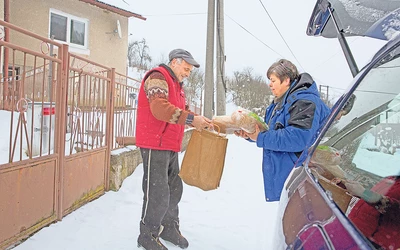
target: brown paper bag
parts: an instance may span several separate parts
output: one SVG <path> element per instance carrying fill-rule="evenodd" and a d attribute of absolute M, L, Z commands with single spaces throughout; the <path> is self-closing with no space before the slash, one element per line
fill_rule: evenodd
<path fill-rule="evenodd" d="M 194 129 L 189 142 L 182 163 L 179 175 L 186 184 L 197 187 L 205 191 L 212 190 L 218 188 L 220 183 L 224 166 L 227 145 L 228 139 L 224 136 L 212 131 L 204 130 L 200 132 Z"/>

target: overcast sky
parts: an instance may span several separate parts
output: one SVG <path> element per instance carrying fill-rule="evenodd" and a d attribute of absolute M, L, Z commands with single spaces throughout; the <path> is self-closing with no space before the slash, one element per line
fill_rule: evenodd
<path fill-rule="evenodd" d="M 231 77 L 234 71 L 249 67 L 253 68 L 255 74 L 265 76 L 265 72 L 271 64 L 282 57 L 293 61 L 298 67 L 301 72 L 305 71 L 310 73 L 315 79 L 318 84 L 331 86 L 330 93 L 338 93 L 348 86 L 352 78 L 337 39 L 328 39 L 320 37 L 309 37 L 305 34 L 306 28 L 316 0 L 261 0 L 268 12 L 267 14 L 259 0 L 250 0 L 245 1 L 233 0 L 224 2 L 226 74 Z M 183 48 L 191 52 L 201 65 L 201 70 L 205 70 L 208 0 L 198 1 L 172 0 L 167 1 L 153 0 L 140 1 L 136 0 L 120 0 L 129 4 L 129 9 L 146 17 L 146 21 L 135 18 L 130 18 L 129 41 L 145 38 L 149 46 L 151 55 L 155 61 L 159 61 L 161 57 L 167 58 L 169 51 L 175 48 Z M 361 38 L 350 38 L 349 43 L 354 52 L 355 59 L 361 68 L 384 43 L 384 41 Z M 269 14 L 293 53 L 292 54 L 274 26 L 268 14 Z"/>

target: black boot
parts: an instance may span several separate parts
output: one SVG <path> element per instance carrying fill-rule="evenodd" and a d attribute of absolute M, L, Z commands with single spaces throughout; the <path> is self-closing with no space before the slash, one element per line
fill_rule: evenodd
<path fill-rule="evenodd" d="M 189 244 L 186 238 L 183 236 L 182 235 L 179 229 L 179 224 L 176 222 L 172 222 L 174 223 L 171 223 L 163 225 L 165 227 L 164 228 L 161 233 L 160 236 L 162 239 L 172 243 L 177 246 L 178 246 L 183 249 L 187 248 L 189 245 Z"/>
<path fill-rule="evenodd" d="M 140 223 L 140 234 L 137 241 L 138 243 L 138 248 L 142 247 L 143 248 L 147 250 L 169 250 L 160 242 L 159 238 L 159 234 L 162 229 L 162 228 L 157 229 L 153 230 L 146 228 L 146 226 L 142 223 Z"/>

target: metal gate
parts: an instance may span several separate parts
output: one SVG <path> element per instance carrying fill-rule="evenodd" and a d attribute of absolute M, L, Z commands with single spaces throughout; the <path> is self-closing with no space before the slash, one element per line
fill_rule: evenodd
<path fill-rule="evenodd" d="M 109 160 L 112 142 L 114 109 L 113 94 L 115 74 L 114 70 L 69 53 L 68 46 L 37 35 L 0 20 L 0 25 L 38 45 L 38 51 L 34 51 L 18 46 L 16 42 L 6 42 L 0 39 L 0 52 L 8 55 L 4 65 L 10 65 L 10 76 L 2 76 L 0 92 L 3 97 L 0 101 L 2 107 L 1 114 L 3 135 L 7 133 L 9 142 L 9 151 L 2 159 L 7 159 L 0 163 L 0 249 L 7 248 L 45 226 L 57 220 L 91 200 L 101 196 L 108 188 Z"/>

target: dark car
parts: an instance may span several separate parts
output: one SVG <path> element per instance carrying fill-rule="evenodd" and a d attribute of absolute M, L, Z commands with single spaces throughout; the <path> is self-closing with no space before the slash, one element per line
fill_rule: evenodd
<path fill-rule="evenodd" d="M 299 161 L 304 162 L 301 167 L 294 168 L 286 181 L 281 197 L 275 249 L 400 249 L 400 84 L 400 35 L 400 1 L 380 0 L 319 0 L 316 4 L 307 29 L 308 35 L 332 38 L 338 37 L 354 78 L 348 88 L 334 106 L 331 114 L 307 150 L 303 152 Z M 388 41 L 373 57 L 367 65 L 359 71 L 345 38 L 352 35 L 367 36 Z"/>

